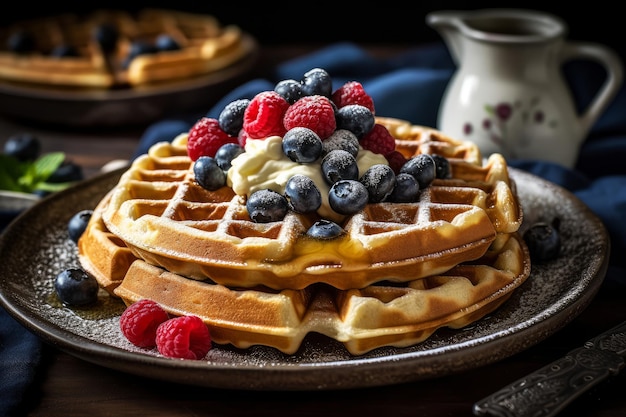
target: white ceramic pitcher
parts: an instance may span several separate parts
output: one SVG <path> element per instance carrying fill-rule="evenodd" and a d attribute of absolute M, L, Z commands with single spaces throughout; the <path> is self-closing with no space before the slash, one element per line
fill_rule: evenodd
<path fill-rule="evenodd" d="M 485 9 L 470 11 L 436 11 L 426 16 L 426 22 L 442 36 L 457 66 L 444 95 L 438 115 L 438 128 L 450 136 L 475 141 L 485 156 L 498 151 L 507 158 L 539 159 L 559 163 L 567 167 L 573 167 L 577 160 L 580 146 L 595 122 L 619 90 L 623 76 L 622 63 L 616 54 L 606 46 L 585 42 L 566 41 L 567 26 L 560 18 L 543 12 L 519 9 Z M 595 60 L 606 69 L 606 79 L 587 108 L 579 114 L 569 87 L 562 74 L 563 63 L 575 59 Z"/>

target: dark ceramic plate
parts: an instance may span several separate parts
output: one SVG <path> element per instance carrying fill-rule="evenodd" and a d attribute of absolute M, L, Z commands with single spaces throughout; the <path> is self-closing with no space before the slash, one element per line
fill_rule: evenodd
<path fill-rule="evenodd" d="M 248 34 L 244 34 L 244 42 L 247 52 L 244 57 L 224 69 L 200 76 L 187 79 L 131 88 L 109 89 L 73 89 L 12 82 L 0 80 L 0 114 L 28 121 L 35 121 L 61 125 L 82 127 L 136 125 L 145 124 L 161 119 L 168 115 L 176 115 L 197 109 L 205 110 L 225 94 L 245 80 L 257 60 L 259 49 L 256 40 Z"/>
<path fill-rule="evenodd" d="M 560 218 L 563 243 L 561 256 L 546 264 L 534 266 L 530 278 L 494 313 L 461 330 L 441 329 L 423 343 L 407 348 L 380 348 L 359 357 L 351 356 L 340 344 L 318 335 L 310 334 L 295 355 L 285 355 L 274 349 L 258 346 L 245 350 L 216 345 L 203 360 L 175 360 L 162 357 L 155 351 L 137 349 L 120 334 L 118 319 L 124 308 L 123 303 L 101 292 L 97 306 L 73 310 L 60 306 L 53 289 L 54 278 L 61 270 L 78 266 L 75 244 L 67 238 L 67 221 L 78 210 L 94 207 L 101 197 L 117 182 L 121 171 L 114 171 L 51 196 L 24 213 L 10 225 L 0 239 L 0 304 L 22 324 L 51 344 L 82 359 L 121 371 L 168 381 L 209 387 L 256 390 L 315 390 L 370 387 L 433 378 L 483 366 L 516 354 L 543 340 L 573 320 L 591 301 L 603 281 L 607 266 L 610 242 L 606 230 L 598 218 L 577 198 L 560 187 L 519 170 L 511 169 L 524 208 L 525 218 L 524 227 L 538 221 L 550 221 L 556 217 Z"/>

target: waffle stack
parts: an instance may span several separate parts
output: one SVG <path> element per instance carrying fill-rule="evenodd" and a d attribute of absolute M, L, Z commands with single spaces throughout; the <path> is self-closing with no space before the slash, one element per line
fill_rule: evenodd
<path fill-rule="evenodd" d="M 79 255 L 82 266 L 97 278 L 103 287 L 129 304 L 146 297 L 158 302 L 173 315 L 195 314 L 209 324 L 214 342 L 245 348 L 258 344 L 274 347 L 286 353 L 295 353 L 308 333 L 317 332 L 342 342 L 350 353 L 358 355 L 382 346 L 406 347 L 421 342 L 442 326 L 458 328 L 473 322 L 497 308 L 530 275 L 530 264 L 527 250 L 518 233 L 523 215 L 503 157 L 494 154 L 484 163 L 476 146 L 448 138 L 439 132 L 392 119 L 377 118 L 397 137 L 397 149 L 408 156 L 423 152 L 443 154 L 451 163 L 452 179 L 438 179 L 422 193 L 418 203 L 374 203 L 344 221 L 345 236 L 331 241 L 317 241 L 304 236 L 304 232 L 316 219 L 291 212 L 284 221 L 257 225 L 248 218 L 244 201 L 227 187 L 210 192 L 195 184 L 184 133 L 171 143 L 157 143 L 123 174 L 117 186 L 100 202 L 86 231 L 79 241 Z"/>
<path fill-rule="evenodd" d="M 222 26 L 215 17 L 162 9 L 145 9 L 135 14 L 114 10 L 99 10 L 87 16 L 67 14 L 19 22 L 0 30 L 0 78 L 17 82 L 33 83 L 39 85 L 99 88 L 116 88 L 149 84 L 184 79 L 214 72 L 227 67 L 251 53 L 255 43 L 236 26 Z M 161 50 L 141 54 L 129 60 L 133 46 L 138 43 L 153 45 L 159 35 L 169 35 L 181 48 L 174 50 Z M 11 38 L 18 34 L 28 37 L 32 46 L 19 52 L 10 48 Z M 116 36 L 113 46 L 103 43 L 96 33 L 104 26 L 114 29 Z M 52 52 L 60 45 L 73 48 L 75 55 L 57 56 Z"/>

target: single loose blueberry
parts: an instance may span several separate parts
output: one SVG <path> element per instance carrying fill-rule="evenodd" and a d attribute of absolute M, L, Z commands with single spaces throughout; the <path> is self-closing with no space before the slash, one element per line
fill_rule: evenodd
<path fill-rule="evenodd" d="M 50 176 L 47 180 L 47 182 L 52 183 L 63 183 L 80 181 L 84 179 L 84 174 L 81 166 L 71 161 L 65 160 Z"/>
<path fill-rule="evenodd" d="M 54 284 L 55 290 L 60 301 L 67 306 L 82 306 L 92 304 L 97 301 L 97 295 L 99 288 L 98 283 L 96 279 L 81 269 L 71 268 L 61 272 L 56 276 Z"/>
<path fill-rule="evenodd" d="M 532 260 L 538 263 L 541 263 L 555 258 L 559 255 L 561 247 L 561 239 L 559 230 L 559 221 L 557 218 L 552 224 L 541 222 L 537 223 L 532 226 L 525 232 L 523 237 L 529 250 L 530 255 Z"/>
<path fill-rule="evenodd" d="M 88 224 L 93 214 L 93 210 L 87 209 L 80 211 L 71 217 L 68 223 L 68 234 L 71 240 L 75 243 L 77 243 L 79 239 L 85 231 Z"/>
<path fill-rule="evenodd" d="M 21 161 L 33 161 L 39 157 L 41 150 L 41 143 L 37 137 L 29 133 L 20 133 L 10 137 L 4 145 L 4 154 L 12 156 Z"/>

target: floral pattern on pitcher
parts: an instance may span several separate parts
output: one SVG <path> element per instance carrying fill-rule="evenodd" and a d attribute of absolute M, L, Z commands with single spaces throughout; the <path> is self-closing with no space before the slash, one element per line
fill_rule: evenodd
<path fill-rule="evenodd" d="M 529 102 L 526 107 L 520 99 L 512 103 L 503 101 L 495 105 L 488 104 L 484 105 L 484 109 L 487 115 L 482 121 L 481 126 L 490 140 L 501 148 L 508 149 L 510 157 L 516 157 L 515 152 L 508 135 L 507 126 L 511 123 L 514 116 L 519 114 L 523 124 L 533 123 L 537 125 L 544 125 L 553 129 L 557 127 L 558 123 L 554 118 L 546 122 L 546 113 L 539 107 L 540 97 L 534 97 Z M 514 146 L 521 147 L 526 147 L 530 145 L 531 135 L 523 135 Z M 465 122 L 463 126 L 463 131 L 465 135 L 470 136 L 474 131 L 474 125 L 470 122 Z"/>

